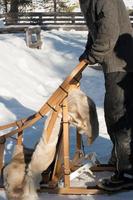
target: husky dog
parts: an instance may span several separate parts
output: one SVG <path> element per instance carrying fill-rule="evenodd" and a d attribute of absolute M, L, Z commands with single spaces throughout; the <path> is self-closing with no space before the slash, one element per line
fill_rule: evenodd
<path fill-rule="evenodd" d="M 23 146 L 21 145 L 16 145 L 14 150 L 12 159 L 11 161 L 3 170 L 4 185 L 7 198 L 7 199 L 12 200 L 20 200 L 23 192 L 23 184 L 25 173 L 25 162 L 24 157 Z"/>
<path fill-rule="evenodd" d="M 79 133 L 82 134 L 86 134 L 88 138 L 88 143 L 91 144 L 95 139 L 98 135 L 99 131 L 99 125 L 98 120 L 95 103 L 94 102 L 90 97 L 86 96 L 86 94 L 80 90 L 76 88 L 70 91 L 68 95 L 68 106 L 69 120 L 70 124 L 71 124 L 77 127 Z"/>

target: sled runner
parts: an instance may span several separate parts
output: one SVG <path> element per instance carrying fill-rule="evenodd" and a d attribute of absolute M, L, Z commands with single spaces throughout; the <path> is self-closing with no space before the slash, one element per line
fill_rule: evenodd
<path fill-rule="evenodd" d="M 68 112 L 67 97 L 70 90 L 74 88 L 79 88 L 80 82 L 81 77 L 82 79 L 82 74 L 83 70 L 87 67 L 88 63 L 82 60 L 71 73 L 63 82 L 59 87 L 42 107 L 38 112 L 33 115 L 29 116 L 28 118 L 24 118 L 17 121 L 0 127 L 0 131 L 8 129 L 13 127 L 13 130 L 2 135 L 0 135 L 0 171 L 4 167 L 3 160 L 4 151 L 6 139 L 11 137 L 16 134 L 17 134 L 16 144 L 21 145 L 23 140 L 23 132 L 26 128 L 30 127 L 39 120 L 45 116 L 48 112 L 52 111 L 52 113 L 46 129 L 45 138 L 47 142 L 49 141 L 56 121 L 59 114 L 62 113 L 62 118 L 60 131 L 58 143 L 54 160 L 47 170 L 43 172 L 42 177 L 42 183 L 38 191 L 45 192 L 43 191 L 62 194 L 95 194 L 100 193 L 103 191 L 98 189 L 96 185 L 94 186 L 88 186 L 85 188 L 81 187 L 77 187 L 71 186 L 71 181 L 80 172 L 88 169 L 88 172 L 90 169 L 90 173 L 101 171 L 112 171 L 115 169 L 107 165 L 103 165 L 99 163 L 95 162 L 92 166 L 87 164 L 83 168 L 83 162 L 85 158 L 82 151 L 81 136 L 77 131 L 76 151 L 73 159 L 70 161 L 69 150 L 70 152 L 69 145 L 69 131 Z M 88 163 L 92 160 L 88 158 Z"/>

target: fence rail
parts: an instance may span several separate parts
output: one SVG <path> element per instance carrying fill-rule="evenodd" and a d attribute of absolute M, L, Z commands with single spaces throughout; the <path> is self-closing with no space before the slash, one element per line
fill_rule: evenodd
<path fill-rule="evenodd" d="M 133 26 L 133 16 L 129 16 L 132 26 Z"/>
<path fill-rule="evenodd" d="M 72 12 L 68 13 L 64 12 L 48 12 L 44 13 L 38 12 L 34 12 L 29 13 L 8 13 L 4 15 L 1 15 L 0 17 L 4 17 L 4 22 L 6 26 L 5 29 L 11 29 L 12 27 L 13 32 L 16 28 L 18 31 L 22 30 L 26 29 L 24 28 L 30 25 L 40 25 L 42 29 L 49 30 L 54 29 L 52 28 L 57 29 L 62 28 L 68 30 L 72 29 L 79 30 L 87 30 L 86 24 L 83 16 L 82 13 L 78 12 Z M 130 16 L 130 19 L 133 26 L 133 16 Z"/>
<path fill-rule="evenodd" d="M 57 29 L 61 28 L 66 29 L 74 29 L 78 30 L 82 29 L 83 30 L 87 30 L 83 15 L 82 14 L 78 12 L 75 13 L 71 12 L 72 13 L 59 12 L 53 13 L 55 12 L 51 13 L 16 13 L 6 14 L 5 17 L 5 25 L 7 26 L 12 25 L 19 26 L 38 25 L 40 25 L 42 29 L 49 30 L 54 28 Z"/>

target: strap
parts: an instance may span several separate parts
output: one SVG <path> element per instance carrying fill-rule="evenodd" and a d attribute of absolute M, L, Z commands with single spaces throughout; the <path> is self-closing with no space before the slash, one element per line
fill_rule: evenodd
<path fill-rule="evenodd" d="M 21 132 L 18 132 L 17 143 L 18 145 L 22 145 L 23 141 L 23 131 L 19 131 Z M 23 122 L 21 120 L 18 124 L 18 128 L 21 128 L 23 126 Z"/>

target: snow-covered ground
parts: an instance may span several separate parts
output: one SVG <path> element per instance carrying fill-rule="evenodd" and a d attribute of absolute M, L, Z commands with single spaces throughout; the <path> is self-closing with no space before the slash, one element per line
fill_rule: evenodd
<path fill-rule="evenodd" d="M 84 49 L 87 35 L 87 32 L 79 32 L 71 31 L 67 32 L 63 31 L 54 31 L 48 32 L 42 31 L 43 46 L 41 50 L 35 49 L 31 49 L 26 46 L 24 34 L 1 34 L 0 37 L 0 106 L 0 125 L 2 125 L 30 115 L 38 110 L 52 94 L 55 90 L 78 63 L 78 58 Z M 96 102 L 97 109 L 100 127 L 100 134 L 93 145 L 89 146 L 84 142 L 86 152 L 96 152 L 99 160 L 104 163 L 108 161 L 112 146 L 108 136 L 104 120 L 103 106 L 104 94 L 104 78 L 102 72 L 87 67 L 84 71 L 81 83 L 81 89 Z M 81 200 L 110 200 L 114 199 L 116 200 L 128 198 L 128 200 L 132 199 L 133 191 L 120 193 L 111 196 L 105 195 L 98 195 L 92 196 L 88 195 L 84 196 L 65 196 L 42 194 L 40 196 L 40 200 L 42 199 L 51 200 L 49 199 L 58 200 L 74 199 Z M 40 121 L 27 130 L 25 130 L 24 142 L 26 146 L 33 147 L 39 139 L 43 128 L 44 120 L 40 120 Z M 8 140 L 6 145 L 5 158 L 6 162 L 10 159 L 13 146 L 13 140 Z M 71 127 L 71 154 L 73 153 L 75 132 Z M 6 200 L 4 192 L 0 192 L 0 200 Z"/>
<path fill-rule="evenodd" d="M 131 0 L 124 0 L 124 2 L 127 8 L 129 9 L 133 9 L 133 1 Z"/>

